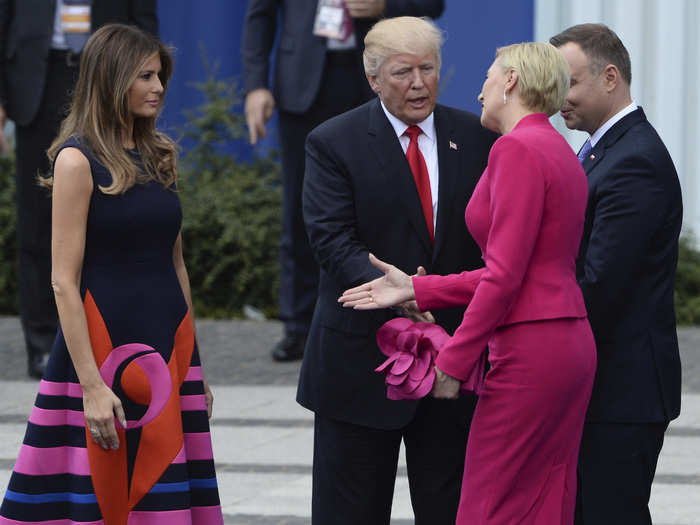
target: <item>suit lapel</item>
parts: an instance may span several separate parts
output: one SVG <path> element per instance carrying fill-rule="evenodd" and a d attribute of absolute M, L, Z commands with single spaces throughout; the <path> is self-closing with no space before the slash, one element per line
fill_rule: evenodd
<path fill-rule="evenodd" d="M 628 114 L 610 128 L 591 151 L 589 156 L 584 159 L 582 165 L 587 175 L 589 175 L 605 156 L 608 149 L 612 148 L 617 141 L 632 127 L 647 120 L 641 106 L 638 109 Z"/>
<path fill-rule="evenodd" d="M 435 231 L 433 255 L 433 262 L 437 257 L 441 249 L 450 239 L 446 239 L 454 196 L 457 178 L 459 176 L 461 155 L 458 148 L 467 146 L 458 144 L 453 136 L 454 127 L 449 115 L 438 106 L 434 110 L 439 173 L 437 218 Z"/>
<path fill-rule="evenodd" d="M 403 208 L 402 212 L 406 215 L 427 253 L 431 253 L 432 247 L 420 200 L 413 176 L 396 134 L 377 99 L 370 110 L 368 133 L 371 137 L 370 147 L 381 168 L 376 176 L 383 176 L 387 181 L 386 187 L 392 189 Z"/>

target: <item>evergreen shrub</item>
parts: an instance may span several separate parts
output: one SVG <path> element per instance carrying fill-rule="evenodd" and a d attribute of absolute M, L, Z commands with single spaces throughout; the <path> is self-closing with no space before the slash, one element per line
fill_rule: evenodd
<path fill-rule="evenodd" d="M 679 247 L 679 257 L 675 285 L 675 292 L 674 297 L 677 321 L 678 325 L 700 325 L 700 251 L 696 248 L 697 244 L 693 235 L 683 235 L 680 240 Z"/>
<path fill-rule="evenodd" d="M 276 313 L 279 266 L 278 248 L 280 232 L 281 190 L 279 179 L 279 166 L 273 154 L 250 161 L 239 161 L 231 154 L 232 144 L 245 138 L 244 120 L 240 110 L 241 100 L 234 82 L 214 79 L 214 71 L 208 68 L 206 81 L 194 85 L 205 95 L 203 104 L 189 112 L 184 137 L 187 149 L 180 162 L 178 173 L 178 188 L 183 208 L 183 250 L 190 278 L 195 311 L 198 317 L 223 318 L 239 316 L 244 305 L 250 305 L 272 317 Z"/>

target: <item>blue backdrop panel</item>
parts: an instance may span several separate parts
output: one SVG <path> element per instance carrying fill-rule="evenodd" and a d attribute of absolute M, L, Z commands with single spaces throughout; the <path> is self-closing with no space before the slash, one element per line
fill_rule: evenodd
<path fill-rule="evenodd" d="M 191 83 L 204 80 L 205 72 L 202 60 L 202 48 L 211 64 L 218 63 L 217 78 L 240 78 L 241 65 L 240 44 L 247 0 L 159 0 L 158 9 L 162 41 L 175 47 L 175 71 L 166 100 L 166 105 L 161 121 L 161 127 L 176 139 L 185 120 L 183 111 L 201 104 L 201 96 Z M 492 2 L 465 0 L 446 0 L 446 10 L 437 23 L 446 32 L 446 41 L 443 50 L 440 102 L 479 113 L 480 107 L 476 99 L 497 47 L 516 42 L 532 40 L 534 32 L 534 0 L 507 0 Z M 277 144 L 275 120 L 270 125 L 271 135 L 255 150 L 242 141 L 234 147 L 234 153 L 241 158 L 249 158 L 254 151 L 263 151 Z"/>
<path fill-rule="evenodd" d="M 437 23 L 445 32 L 446 41 L 443 47 L 439 102 L 444 104 L 480 113 L 480 106 L 476 98 L 480 92 L 488 68 L 493 60 L 496 48 L 516 42 L 531 41 L 534 37 L 534 0 L 477 1 L 467 0 L 446 0 L 446 9 Z"/>
<path fill-rule="evenodd" d="M 210 64 L 218 64 L 217 78 L 232 78 L 240 81 L 241 64 L 240 45 L 246 5 L 246 0 L 158 0 L 158 11 L 161 40 L 175 48 L 175 68 L 166 99 L 166 103 L 160 123 L 160 127 L 174 138 L 179 138 L 185 120 L 184 111 L 195 107 L 202 102 L 202 97 L 193 84 L 204 80 L 206 74 L 202 54 L 204 52 Z M 236 153 L 245 157 L 250 155 L 251 148 L 242 142 L 236 146 Z"/>

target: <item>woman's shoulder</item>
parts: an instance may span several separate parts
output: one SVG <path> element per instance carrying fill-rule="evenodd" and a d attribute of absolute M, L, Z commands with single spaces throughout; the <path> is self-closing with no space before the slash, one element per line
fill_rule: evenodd
<path fill-rule="evenodd" d="M 87 191 L 91 191 L 93 185 L 92 170 L 88 158 L 78 149 L 71 144 L 63 146 L 58 152 L 55 159 L 53 169 L 53 189 L 54 196 L 62 194 L 56 188 L 70 187 L 72 191 L 82 187 Z"/>
<path fill-rule="evenodd" d="M 528 134 L 519 133 L 515 130 L 501 136 L 497 139 L 492 147 L 489 155 L 490 159 L 506 160 L 521 161 L 525 158 L 529 157 L 530 151 L 530 142 Z"/>
<path fill-rule="evenodd" d="M 82 137 L 75 135 L 73 135 L 66 140 L 63 144 L 61 144 L 56 152 L 56 161 L 59 157 L 59 154 L 67 148 L 73 148 L 77 150 L 91 163 L 94 158 L 91 149 L 86 141 Z"/>
<path fill-rule="evenodd" d="M 78 168 L 86 168 L 91 175 L 94 183 L 97 185 L 102 186 L 111 184 L 111 176 L 108 171 L 97 158 L 90 145 L 87 140 L 79 136 L 75 135 L 70 137 L 58 148 L 54 162 L 54 171 L 58 162 L 62 163 L 63 167 Z"/>

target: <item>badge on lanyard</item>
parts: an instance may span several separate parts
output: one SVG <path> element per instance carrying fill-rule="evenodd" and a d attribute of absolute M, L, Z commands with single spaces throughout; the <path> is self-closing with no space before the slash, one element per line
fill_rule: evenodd
<path fill-rule="evenodd" d="M 319 0 L 317 10 L 313 31 L 315 35 L 337 40 L 342 41 L 346 40 L 351 34 L 353 29 L 352 24 L 352 20 L 345 4 L 344 0 Z"/>
<path fill-rule="evenodd" d="M 64 33 L 67 45 L 76 54 L 80 52 L 85 44 L 90 35 L 91 25 L 91 0 L 63 0 L 61 12 L 61 26 Z"/>

